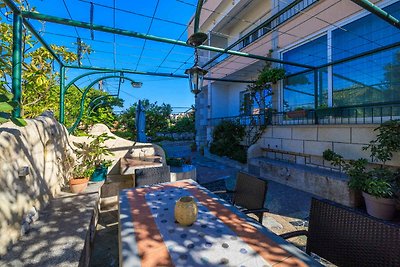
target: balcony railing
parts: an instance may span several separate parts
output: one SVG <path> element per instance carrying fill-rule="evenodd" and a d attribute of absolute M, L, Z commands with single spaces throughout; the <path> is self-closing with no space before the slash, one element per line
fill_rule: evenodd
<path fill-rule="evenodd" d="M 234 48 L 237 49 L 241 49 L 249 45 L 264 35 L 265 35 L 270 32 L 277 27 L 287 21 L 307 8 L 318 1 L 319 0 L 303 0 L 280 15 L 267 23 L 266 25 L 257 31 L 248 36 Z"/>
<path fill-rule="evenodd" d="M 295 125 L 328 124 L 379 124 L 389 120 L 400 119 L 400 103 L 384 103 L 386 104 L 365 105 L 341 107 L 325 108 L 314 110 L 300 110 L 285 112 L 272 112 L 263 114 L 249 115 L 244 115 L 228 117 L 213 118 L 209 119 L 209 126 L 216 126 L 222 121 L 227 120 L 234 121 L 242 125 L 254 125 L 258 126 L 265 125 Z"/>

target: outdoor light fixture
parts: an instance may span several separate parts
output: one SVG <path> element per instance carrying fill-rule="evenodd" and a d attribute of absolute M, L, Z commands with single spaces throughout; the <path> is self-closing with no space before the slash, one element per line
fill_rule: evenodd
<path fill-rule="evenodd" d="M 198 66 L 198 51 L 197 47 L 202 44 L 206 39 L 207 41 L 207 34 L 201 32 L 197 32 L 197 33 L 192 34 L 186 42 L 187 44 L 195 47 L 195 51 L 194 66 L 191 68 L 186 70 L 184 74 L 188 74 L 190 91 L 194 94 L 195 94 L 195 98 L 201 91 L 202 85 L 203 85 L 204 75 L 208 73 L 208 71 Z"/>
<path fill-rule="evenodd" d="M 136 82 L 132 81 L 131 84 L 132 87 L 135 88 L 141 88 L 143 83 L 141 82 Z"/>

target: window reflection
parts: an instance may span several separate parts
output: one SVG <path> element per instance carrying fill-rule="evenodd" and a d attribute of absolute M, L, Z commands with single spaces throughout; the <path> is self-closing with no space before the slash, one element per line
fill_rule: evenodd
<path fill-rule="evenodd" d="M 317 94 L 318 108 L 328 107 L 328 99 L 332 99 L 332 106 L 337 107 L 394 102 L 400 102 L 400 47 L 396 47 L 370 55 L 362 55 L 367 51 L 400 42 L 400 30 L 374 15 L 370 14 L 332 31 L 332 46 L 328 45 L 326 35 L 320 37 L 284 53 L 283 60 L 318 66 L 328 63 L 328 50 L 332 55 L 333 62 L 359 54 L 359 58 L 319 69 L 317 73 L 318 77 L 314 77 L 314 72 L 302 68 L 291 66 L 284 66 L 288 76 L 284 84 L 283 93 L 284 112 L 301 108 L 308 109 L 315 109 L 315 91 Z M 385 8 L 383 8 L 393 16 L 400 17 L 400 1 Z M 329 95 L 328 80 L 332 81 L 331 95 Z"/>

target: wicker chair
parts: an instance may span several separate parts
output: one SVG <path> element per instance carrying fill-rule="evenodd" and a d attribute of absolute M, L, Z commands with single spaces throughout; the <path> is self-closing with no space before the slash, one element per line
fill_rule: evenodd
<path fill-rule="evenodd" d="M 309 225 L 308 231 L 298 231 L 280 235 L 285 239 L 301 235 L 307 235 L 307 244 L 306 251 L 309 255 L 312 252 L 325 259 L 339 266 L 400 266 L 400 225 L 377 219 L 370 216 L 363 212 L 326 200 L 320 200 L 313 197 L 311 207 Z"/>
<path fill-rule="evenodd" d="M 167 182 L 170 182 L 170 171 L 169 166 L 164 166 L 160 167 L 152 167 L 141 169 L 136 170 L 135 173 L 135 179 L 134 177 L 136 187 Z"/>
<path fill-rule="evenodd" d="M 263 217 L 263 213 L 269 211 L 268 209 L 264 208 L 264 204 L 268 187 L 268 181 L 262 180 L 257 177 L 247 173 L 239 171 L 237 174 L 236 185 L 235 190 L 231 190 L 215 191 L 214 193 L 218 194 L 225 193 L 232 194 L 232 203 L 240 209 L 243 213 L 247 214 L 251 213 L 256 215 L 258 219 L 258 222 L 262 224 Z"/>

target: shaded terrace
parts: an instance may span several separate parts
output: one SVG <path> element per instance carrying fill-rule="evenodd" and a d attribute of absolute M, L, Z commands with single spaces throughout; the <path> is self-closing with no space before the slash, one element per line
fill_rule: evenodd
<path fill-rule="evenodd" d="M 134 3 L 114 4 L 85 1 L 87 0 L 57 1 L 62 8 L 55 10 L 37 1 L 37 11 L 23 10 L 13 0 L 3 0 L 12 15 L 13 33 L 13 46 L 11 88 L 15 102 L 21 103 L 22 84 L 21 84 L 23 32 L 28 30 L 34 37 L 53 57 L 54 68 L 59 74 L 59 102 L 57 118 L 58 122 L 67 128 L 70 135 L 79 125 L 82 118 L 89 110 L 85 110 L 84 102 L 88 92 L 98 85 L 108 82 L 107 91 L 108 95 L 103 98 L 93 99 L 90 108 L 106 103 L 109 97 L 119 97 L 124 93 L 128 95 L 131 87 L 136 88 L 146 83 L 148 77 L 159 77 L 166 80 L 190 78 L 185 72 L 193 66 L 193 61 L 197 63 L 195 51 L 199 51 L 199 65 L 208 70 L 219 63 L 218 57 L 228 58 L 216 71 L 208 72 L 204 78 L 206 85 L 197 84 L 199 91 L 206 88 L 208 83 L 251 84 L 256 78 L 257 72 L 265 61 L 280 67 L 287 66 L 301 68 L 304 74 L 312 74 L 315 80 L 311 81 L 313 92 L 309 95 L 314 98 L 313 106 L 309 110 L 307 116 L 290 120 L 288 124 L 318 124 L 351 123 L 367 123 L 365 117 L 373 123 L 395 118 L 399 108 L 398 103 L 390 103 L 380 106 L 353 106 L 338 108 L 321 108 L 321 92 L 317 78 L 329 65 L 338 64 L 398 47 L 399 43 L 372 49 L 356 56 L 351 56 L 329 64 L 319 65 L 311 65 L 300 62 L 292 62 L 272 56 L 262 48 L 265 42 L 255 47 L 248 45 L 239 45 L 255 32 L 265 27 L 272 32 L 271 20 L 284 13 L 283 11 L 257 26 L 252 31 L 233 43 L 222 47 L 214 46 L 207 42 L 194 46 L 187 43 L 188 37 L 193 33 L 202 32 L 198 25 L 202 15 L 209 16 L 211 12 L 203 1 L 154 1 L 154 7 L 150 10 L 141 10 Z M 288 115 L 286 111 L 262 113 L 248 116 L 241 116 L 244 125 L 254 124 L 265 125 L 281 125 Z M 80 109 L 75 121 L 65 122 L 65 101 L 67 90 L 79 90 L 81 95 Z M 400 30 L 399 20 L 367 1 L 354 0 L 352 1 Z M 76 52 L 78 59 L 77 64 L 71 64 L 60 58 L 57 52 L 51 47 L 53 43 Z M 307 216 L 301 214 L 291 217 L 290 222 L 304 223 Z M 122 153 L 132 148 L 135 144 L 128 143 L 113 150 Z M 22 118 L 21 106 L 16 106 L 12 113 L 12 118 Z M 274 215 L 269 215 L 272 219 L 268 222 L 272 228 L 280 225 Z M 254 79 L 243 79 L 243 74 L 238 74 L 240 70 L 250 73 Z M 185 16 L 180 17 L 173 13 L 174 9 L 184 10 Z M 236 118 L 213 118 L 215 126 L 219 121 L 229 119 L 235 120 Z M 293 1 L 286 9 L 290 9 L 301 1 Z M 114 159 L 114 168 L 118 163 L 118 159 Z M 364 115 L 358 118 L 360 109 Z M 173 26 L 173 31 L 164 30 Z M 213 32 L 211 34 L 218 35 L 223 33 Z M 272 208 L 271 213 L 279 211 Z M 370 113 L 378 115 L 370 117 Z M 289 74 L 285 79 L 291 79 Z M 74 216 L 71 221 L 78 219 Z M 303 210 L 298 213 L 308 212 Z M 231 74 L 227 73 L 228 68 Z"/>

